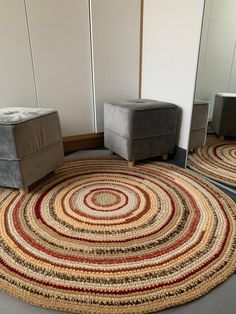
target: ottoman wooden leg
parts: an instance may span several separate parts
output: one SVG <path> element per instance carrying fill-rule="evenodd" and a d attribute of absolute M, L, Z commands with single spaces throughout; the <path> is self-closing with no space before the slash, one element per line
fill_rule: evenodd
<path fill-rule="evenodd" d="M 135 162 L 133 161 L 128 161 L 128 167 L 134 167 Z"/>
<path fill-rule="evenodd" d="M 165 161 L 168 159 L 168 154 L 163 154 L 162 156 L 162 160 Z"/>
<path fill-rule="evenodd" d="M 26 189 L 22 189 L 18 190 L 20 191 L 20 194 L 27 194 L 29 192 L 28 188 L 24 188 Z"/>

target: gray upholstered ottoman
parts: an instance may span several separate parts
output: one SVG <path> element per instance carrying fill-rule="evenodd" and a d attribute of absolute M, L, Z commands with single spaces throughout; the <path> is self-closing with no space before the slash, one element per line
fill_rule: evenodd
<path fill-rule="evenodd" d="M 192 117 L 190 133 L 189 146 L 189 150 L 192 150 L 197 148 L 198 147 L 204 146 L 206 138 L 208 121 L 208 116 L 209 102 L 207 101 L 200 101 L 195 100 L 193 106 Z"/>
<path fill-rule="evenodd" d="M 0 186 L 9 187 L 25 190 L 33 183 L 49 173 L 64 162 L 64 157 L 59 117 L 57 111 L 49 109 L 29 108 L 11 108 L 6 108 L 0 109 Z"/>
<path fill-rule="evenodd" d="M 222 138 L 222 137 L 227 136 L 236 136 L 236 94 L 228 93 L 220 93 L 215 95 L 215 100 L 213 114 L 212 122 L 212 126 L 216 134 Z"/>
<path fill-rule="evenodd" d="M 139 99 L 135 100 L 123 101 L 111 103 L 106 103 L 104 106 L 104 135 L 105 147 L 116 153 L 129 161 L 129 165 L 133 167 L 134 161 L 159 156 L 167 157 L 167 154 L 172 154 L 175 150 L 178 109 L 177 105 L 146 99 Z"/>

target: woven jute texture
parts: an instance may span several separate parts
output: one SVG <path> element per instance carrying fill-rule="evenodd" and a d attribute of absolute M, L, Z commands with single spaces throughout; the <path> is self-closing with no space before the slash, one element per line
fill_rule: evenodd
<path fill-rule="evenodd" d="M 230 276 L 236 268 L 236 207 L 234 202 L 220 190 L 191 172 L 169 165 L 157 162 L 137 164 L 134 168 L 128 168 L 125 162 L 118 160 L 74 160 L 66 163 L 54 174 L 49 176 L 35 186 L 26 194 L 21 194 L 15 190 L 4 188 L 0 189 L 0 289 L 22 300 L 43 307 L 79 313 L 96 313 L 100 314 L 117 313 L 149 313 L 188 302 L 205 294 Z"/>
<path fill-rule="evenodd" d="M 209 136 L 207 140 L 206 145 L 197 149 L 193 154 L 189 154 L 188 161 L 188 167 L 193 170 L 205 176 L 226 184 L 230 186 L 236 187 L 236 141 L 230 140 L 219 141 L 216 136 Z"/>

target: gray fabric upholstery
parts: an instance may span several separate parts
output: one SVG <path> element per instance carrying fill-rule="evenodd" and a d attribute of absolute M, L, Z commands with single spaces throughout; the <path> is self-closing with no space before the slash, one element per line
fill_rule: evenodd
<path fill-rule="evenodd" d="M 19 107 L 7 107 L 5 108 L 1 108 L 0 111 L 0 120 L 2 124 L 14 124 L 21 123 L 28 120 L 31 120 L 40 116 L 42 116 L 56 111 L 52 109 L 43 108 L 39 108 Z"/>
<path fill-rule="evenodd" d="M 190 134 L 189 145 L 189 150 L 191 150 L 201 146 L 204 146 L 207 132 L 208 116 L 209 103 L 206 101 L 195 101 L 193 105 L 192 119 L 191 124 Z"/>
<path fill-rule="evenodd" d="M 25 108 L 11 108 L 0 109 L 0 186 L 19 188 L 26 188 L 50 172 L 63 163 L 64 159 L 64 155 L 59 117 L 57 111 L 49 109 Z"/>
<path fill-rule="evenodd" d="M 236 94 L 223 93 L 218 93 L 220 94 L 216 94 L 213 113 L 212 126 L 215 132 L 218 136 L 236 136 Z"/>
<path fill-rule="evenodd" d="M 178 107 L 173 104 L 144 99 L 139 99 L 137 100 L 123 101 L 104 104 L 104 138 L 105 146 L 127 160 L 132 161 L 144 159 L 159 156 L 165 154 L 174 153 L 175 149 L 177 123 L 178 115 Z"/>

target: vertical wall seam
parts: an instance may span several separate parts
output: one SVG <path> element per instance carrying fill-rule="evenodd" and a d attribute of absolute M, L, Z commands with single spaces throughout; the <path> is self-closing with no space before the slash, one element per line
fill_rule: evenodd
<path fill-rule="evenodd" d="M 144 0 L 141 0 L 140 9 L 140 40 L 139 63 L 139 98 L 143 97 L 142 96 L 142 87 L 143 63 L 143 40 L 144 22 L 143 24 L 144 18 Z"/>
<path fill-rule="evenodd" d="M 92 0 L 88 0 L 89 14 L 89 24 L 90 42 L 90 49 L 91 67 L 92 86 L 92 104 L 93 122 L 93 130 L 96 134 L 98 132 L 97 119 L 96 100 L 96 95 L 95 76 L 95 72 L 94 57 L 94 53 L 93 34 L 93 28 L 92 9 Z"/>
<path fill-rule="evenodd" d="M 212 14 L 212 10 L 213 6 L 212 1 L 214 0 L 211 0 L 210 7 L 210 12 L 208 21 L 206 31 L 207 33 L 205 45 L 205 49 L 203 65 L 203 78 L 205 77 L 206 65 L 207 52 L 207 48 L 209 40 L 210 22 L 211 24 Z M 205 13 L 206 5 L 206 0 L 204 2 L 204 11 Z M 203 15 L 204 17 L 204 14 Z"/>
<path fill-rule="evenodd" d="M 235 59 L 236 47 L 236 41 L 235 41 L 233 53 L 231 65 L 229 77 L 227 91 L 229 92 L 230 87 L 231 83 L 231 81 L 233 69 Z"/>
<path fill-rule="evenodd" d="M 32 46 L 30 30 L 29 20 L 28 16 L 28 12 L 27 7 L 26 0 L 24 0 L 24 5 L 26 20 L 28 36 L 29 44 L 30 48 L 30 52 L 32 68 L 34 84 L 35 93 L 36 99 L 36 104 L 38 108 L 39 106 L 38 93 L 36 81 L 35 67 L 33 55 Z"/>

